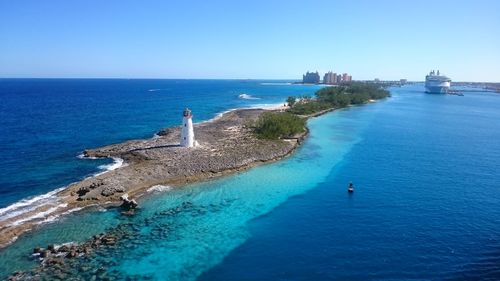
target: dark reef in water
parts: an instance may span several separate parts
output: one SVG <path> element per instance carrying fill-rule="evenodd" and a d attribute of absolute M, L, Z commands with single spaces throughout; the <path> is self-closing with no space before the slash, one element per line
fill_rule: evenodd
<path fill-rule="evenodd" d="M 161 241 L 172 239 L 171 235 L 176 226 L 175 216 L 184 213 L 188 213 L 194 216 L 202 215 L 206 212 L 214 212 L 223 207 L 217 205 L 199 206 L 189 202 L 185 202 L 175 207 L 157 212 L 151 217 L 138 222 L 131 223 L 125 217 L 122 223 L 104 233 L 94 236 L 88 241 L 78 244 L 49 245 L 45 248 L 36 247 L 31 258 L 40 260 L 40 265 L 29 271 L 13 273 L 8 280 L 66 280 L 71 277 L 75 280 L 127 280 L 146 280 L 153 276 L 143 275 L 122 276 L 118 270 L 112 269 L 117 263 L 108 257 L 113 255 L 128 256 L 139 247 L 145 256 L 154 250 L 145 248 L 144 240 L 156 240 Z M 146 228 L 150 230 L 146 234 L 142 230 Z M 231 204 L 231 202 L 225 202 L 221 204 Z"/>

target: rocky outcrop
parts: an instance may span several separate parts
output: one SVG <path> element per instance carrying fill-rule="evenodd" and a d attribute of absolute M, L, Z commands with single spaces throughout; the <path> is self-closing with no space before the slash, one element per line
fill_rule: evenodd
<path fill-rule="evenodd" d="M 76 194 L 80 197 L 81 197 L 88 193 L 89 191 L 90 193 L 90 188 L 85 186 L 84 187 L 80 187 L 76 192 Z"/>
<path fill-rule="evenodd" d="M 122 204 L 120 205 L 121 209 L 127 212 L 135 209 L 138 207 L 138 203 L 133 199 L 129 199 L 128 196 L 128 194 L 124 194 L 121 198 L 122 200 Z"/>
<path fill-rule="evenodd" d="M 166 128 L 161 130 L 156 134 L 159 136 L 167 136 L 175 132 L 175 129 L 173 128 Z"/>
<path fill-rule="evenodd" d="M 110 232 L 112 233 L 95 235 L 89 241 L 79 244 L 73 243 L 69 243 L 58 246 L 52 244 L 48 245 L 46 249 L 39 247 L 34 247 L 32 258 L 39 259 L 40 265 L 31 271 L 23 272 L 18 271 L 13 274 L 7 279 L 11 281 L 30 280 L 67 280 L 68 276 L 74 274 L 73 269 L 73 259 L 89 255 L 98 250 L 104 247 L 108 248 L 116 245 L 121 232 L 115 231 Z M 102 267 L 94 270 L 96 277 L 104 277 L 105 272 Z M 83 266 L 79 271 L 84 271 Z"/>
<path fill-rule="evenodd" d="M 247 125 L 257 119 L 266 110 L 258 109 L 243 109 L 229 112 L 214 121 L 194 125 L 195 135 L 199 145 L 193 148 L 179 147 L 180 127 L 175 127 L 162 130 L 153 138 L 145 140 L 134 140 L 95 149 L 88 149 L 83 154 L 88 157 L 116 157 L 124 160 L 126 165 L 114 170 L 93 177 L 87 178 L 71 185 L 66 189 L 58 193 L 61 204 L 52 215 L 64 213 L 73 209 L 98 204 L 117 206 L 123 205 L 123 201 L 120 197 L 125 193 L 135 198 L 145 193 L 148 188 L 155 185 L 166 185 L 177 187 L 189 183 L 208 179 L 247 169 L 256 165 L 280 159 L 290 154 L 299 144 L 305 134 L 292 139 L 282 140 L 267 140 L 257 139 Z M 31 213 L 26 213 L 19 217 L 15 216 L 4 221 L 0 222 L 0 247 L 8 244 L 15 237 L 37 225 L 44 218 L 33 216 L 37 213 L 46 211 L 53 206 L 47 206 L 35 210 Z M 28 217 L 35 218 L 26 221 L 22 224 L 15 224 L 11 222 Z M 135 205 L 128 203 L 122 206 L 133 211 Z"/>
<path fill-rule="evenodd" d="M 111 196 L 117 193 L 121 193 L 125 192 L 125 188 L 123 186 L 117 185 L 111 185 L 103 188 L 101 192 L 101 195 L 107 197 Z"/>

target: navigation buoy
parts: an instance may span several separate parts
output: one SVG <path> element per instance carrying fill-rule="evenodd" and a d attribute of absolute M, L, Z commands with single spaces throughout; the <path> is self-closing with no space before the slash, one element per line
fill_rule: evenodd
<path fill-rule="evenodd" d="M 350 182 L 348 187 L 348 191 L 349 193 L 353 193 L 354 191 L 354 186 L 352 182 Z"/>

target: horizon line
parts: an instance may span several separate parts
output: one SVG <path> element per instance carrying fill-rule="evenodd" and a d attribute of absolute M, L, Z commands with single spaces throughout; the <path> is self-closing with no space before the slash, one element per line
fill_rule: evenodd
<path fill-rule="evenodd" d="M 282 80 L 287 81 L 300 81 L 303 79 L 277 78 L 162 78 L 140 77 L 129 78 L 121 77 L 0 77 L 0 80 L 5 79 L 67 79 L 92 80 L 90 79 L 101 80 L 159 80 L 244 80 L 265 81 L 263 80 L 272 81 Z M 500 83 L 495 81 L 451 81 L 457 83 Z M 380 82 L 398 82 L 402 79 L 390 80 L 392 79 L 380 79 Z M 357 81 L 361 82 L 374 81 L 374 79 L 354 79 L 351 81 Z M 415 82 L 423 82 L 426 80 L 406 80 L 410 83 Z M 324 85 L 326 84 L 318 83 L 318 85 Z"/>

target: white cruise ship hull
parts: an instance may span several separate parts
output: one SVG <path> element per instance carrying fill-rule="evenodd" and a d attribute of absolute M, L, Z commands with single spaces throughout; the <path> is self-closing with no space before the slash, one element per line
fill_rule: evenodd
<path fill-rule="evenodd" d="M 427 81 L 425 84 L 426 92 L 429 93 L 448 93 L 450 86 L 450 82 L 448 81 Z"/>

